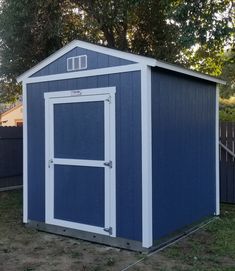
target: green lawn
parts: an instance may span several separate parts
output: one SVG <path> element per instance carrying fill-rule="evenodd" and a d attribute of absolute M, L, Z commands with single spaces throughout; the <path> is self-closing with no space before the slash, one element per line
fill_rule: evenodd
<path fill-rule="evenodd" d="M 0 192 L 0 271 L 24 271 L 37 270 L 58 271 L 62 270 L 77 271 L 96 271 L 121 270 L 125 267 L 144 257 L 143 261 L 127 270 L 146 271 L 152 270 L 167 271 L 179 271 L 183 270 L 200 271 L 235 271 L 235 205 L 222 205 L 220 218 L 186 238 L 160 252 L 158 252 L 149 257 L 138 253 L 104 246 L 70 238 L 44 233 L 31 229 L 25 228 L 22 222 L 22 191 Z"/>
<path fill-rule="evenodd" d="M 225 205 L 225 204 L 221 206 L 221 216 L 213 222 L 208 225 L 205 229 L 194 234 L 170 248 L 166 249 L 163 253 L 166 257 L 168 257 L 177 261 L 176 267 L 179 265 L 186 265 L 186 270 L 204 271 L 209 270 L 235 270 L 235 205 Z M 178 269 L 176 268 L 173 270 L 183 270 L 180 266 Z M 167 270 L 163 268 L 162 270 Z"/>

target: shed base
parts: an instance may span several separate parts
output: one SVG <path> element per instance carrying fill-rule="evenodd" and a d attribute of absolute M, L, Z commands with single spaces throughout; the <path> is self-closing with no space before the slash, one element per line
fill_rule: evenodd
<path fill-rule="evenodd" d="M 95 243 L 99 243 L 102 244 L 119 248 L 141 252 L 146 252 L 150 251 L 146 248 L 143 248 L 141 242 L 127 239 L 118 237 L 115 237 L 115 238 L 99 234 L 83 231 L 64 227 L 47 224 L 30 220 L 27 224 L 24 224 L 28 227 L 30 227 L 40 230 L 38 231 L 42 231 L 65 236 L 76 238 L 88 241 Z"/>
<path fill-rule="evenodd" d="M 143 248 L 141 242 L 127 239 L 118 237 L 113 238 L 113 237 L 106 236 L 99 234 L 84 231 L 53 225 L 47 224 L 40 222 L 29 220 L 27 224 L 24 224 L 28 227 L 34 228 L 38 230 L 54 234 L 71 237 L 83 240 L 110 246 L 125 249 L 139 252 L 148 253 L 168 247 L 170 245 L 193 233 L 200 228 L 206 225 L 218 217 L 213 217 L 205 219 L 200 222 L 193 224 L 170 235 L 157 241 L 155 241 L 153 246 L 149 248 Z"/>

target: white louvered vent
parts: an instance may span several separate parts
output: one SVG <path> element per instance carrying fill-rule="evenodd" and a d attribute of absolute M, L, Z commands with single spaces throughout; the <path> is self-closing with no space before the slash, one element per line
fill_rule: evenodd
<path fill-rule="evenodd" d="M 79 56 L 73 57 L 67 59 L 67 71 L 74 71 L 78 70 L 87 69 L 87 55 L 83 55 Z"/>
<path fill-rule="evenodd" d="M 67 61 L 67 71 L 72 71 L 73 69 L 73 59 L 72 58 L 68 58 Z"/>
<path fill-rule="evenodd" d="M 87 69 L 87 56 L 85 55 L 81 56 L 80 56 L 79 60 L 80 58 L 80 69 Z"/>

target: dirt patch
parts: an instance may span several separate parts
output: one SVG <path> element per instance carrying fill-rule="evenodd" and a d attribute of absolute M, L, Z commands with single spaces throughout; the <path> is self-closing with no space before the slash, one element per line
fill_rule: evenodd
<path fill-rule="evenodd" d="M 39 232 L 33 229 L 27 228 L 22 224 L 22 196 L 20 191 L 16 192 L 0 193 L 0 271 L 68 271 L 107 271 L 109 270 L 118 271 L 122 269 L 144 257 L 143 261 L 128 269 L 132 271 L 150 271 L 154 270 L 161 271 L 178 271 L 190 270 L 194 271 L 217 270 L 235 271 L 235 206 L 223 206 L 223 212 L 220 220 L 214 222 L 205 229 L 201 230 L 196 233 L 161 252 L 156 253 L 150 257 L 142 254 L 92 243 L 76 239 Z"/>

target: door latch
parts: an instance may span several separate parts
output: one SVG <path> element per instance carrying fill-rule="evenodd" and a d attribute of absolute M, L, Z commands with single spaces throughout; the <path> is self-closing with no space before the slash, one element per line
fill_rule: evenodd
<path fill-rule="evenodd" d="M 103 229 L 104 231 L 109 233 L 109 235 L 112 235 L 113 232 L 112 227 L 107 227 L 109 228 L 105 228 Z"/>
<path fill-rule="evenodd" d="M 104 165 L 109 167 L 112 168 L 112 161 L 108 161 L 110 162 L 105 162 Z"/>
<path fill-rule="evenodd" d="M 52 167 L 51 166 L 52 163 L 53 165 L 53 159 L 49 159 L 48 162 L 48 168 Z"/>

